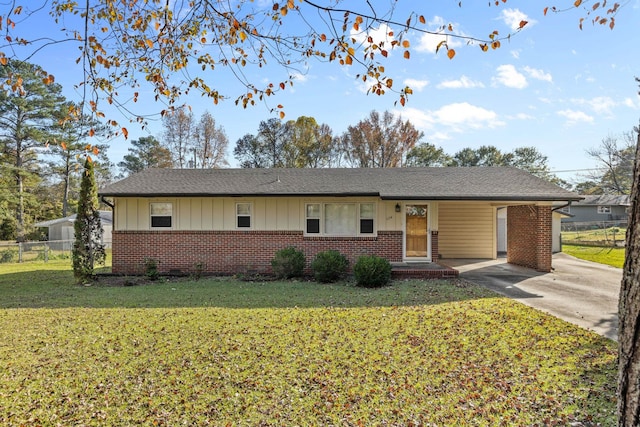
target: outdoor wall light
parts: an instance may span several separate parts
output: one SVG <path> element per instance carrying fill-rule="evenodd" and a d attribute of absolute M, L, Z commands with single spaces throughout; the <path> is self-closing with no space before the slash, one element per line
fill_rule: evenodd
<path fill-rule="evenodd" d="M 395 212 L 399 212 L 397 213 L 401 212 L 401 207 L 399 203 L 398 202 L 395 206 Z"/>

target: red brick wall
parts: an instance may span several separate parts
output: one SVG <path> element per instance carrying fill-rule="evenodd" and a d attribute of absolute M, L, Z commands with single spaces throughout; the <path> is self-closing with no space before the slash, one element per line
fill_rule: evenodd
<path fill-rule="evenodd" d="M 439 238 L 438 231 L 431 231 L 431 258 L 432 262 L 437 262 L 439 259 Z"/>
<path fill-rule="evenodd" d="M 145 272 L 144 262 L 146 258 L 154 258 L 158 263 L 158 269 L 163 273 L 173 271 L 184 273 L 194 272 L 197 263 L 202 263 L 205 272 L 223 274 L 248 273 L 269 273 L 271 269 L 270 262 L 276 251 L 288 246 L 294 246 L 303 251 L 309 264 L 318 252 L 331 249 L 338 250 L 346 256 L 353 265 L 359 256 L 374 254 L 385 258 L 392 262 L 402 262 L 402 231 L 379 231 L 377 237 L 348 237 L 342 238 L 330 237 L 304 237 L 302 231 L 113 231 L 112 240 L 113 255 L 112 266 L 113 273 L 132 274 L 141 274 Z"/>
<path fill-rule="evenodd" d="M 508 206 L 507 217 L 507 261 L 513 264 L 520 265 L 544 272 L 551 272 L 552 252 L 552 212 L 550 206 L 537 206 L 528 205 L 524 206 Z"/>

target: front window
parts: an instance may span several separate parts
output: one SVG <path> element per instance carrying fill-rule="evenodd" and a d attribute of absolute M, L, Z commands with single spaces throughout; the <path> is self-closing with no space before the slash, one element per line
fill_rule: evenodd
<path fill-rule="evenodd" d="M 251 215 L 252 207 L 251 203 L 236 203 L 236 218 L 237 218 L 236 222 L 237 228 L 251 228 Z"/>
<path fill-rule="evenodd" d="M 371 235 L 375 233 L 375 203 L 313 203 L 306 205 L 306 224 L 305 233 L 311 235 L 344 236 Z"/>
<path fill-rule="evenodd" d="M 172 228 L 172 203 L 166 203 L 150 203 L 150 218 L 151 228 Z"/>
<path fill-rule="evenodd" d="M 611 212 L 611 207 L 609 206 L 598 206 L 597 211 L 600 214 L 610 214 Z"/>

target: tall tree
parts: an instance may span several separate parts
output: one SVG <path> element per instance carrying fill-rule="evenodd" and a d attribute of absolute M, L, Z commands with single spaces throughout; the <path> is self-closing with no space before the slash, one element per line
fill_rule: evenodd
<path fill-rule="evenodd" d="M 126 176 L 136 173 L 148 168 L 172 168 L 172 153 L 165 147 L 153 136 L 143 136 L 136 140 L 131 140 L 131 147 L 128 148 L 128 153 L 124 156 L 122 161 L 118 163 L 118 166 Z"/>
<path fill-rule="evenodd" d="M 286 138 L 286 130 L 285 125 L 278 119 L 272 118 L 268 120 L 260 122 L 257 135 L 252 135 L 248 134 L 238 140 L 234 149 L 234 156 L 240 163 L 241 167 L 250 168 L 269 168 L 284 167 L 284 149 Z"/>
<path fill-rule="evenodd" d="M 455 153 L 452 158 L 451 166 L 467 167 L 472 166 L 503 166 L 508 164 L 508 161 L 500 150 L 494 146 L 482 146 L 477 149 L 465 148 Z"/>
<path fill-rule="evenodd" d="M 325 167 L 331 165 L 334 157 L 332 129 L 326 124 L 319 125 L 313 117 L 302 116 L 295 120 L 292 120 L 286 123 L 285 128 L 283 152 L 283 164 L 287 167 L 304 168 L 308 167 L 313 168 Z"/>
<path fill-rule="evenodd" d="M 101 240 L 103 231 L 98 209 L 99 205 L 93 163 L 90 157 L 87 157 L 84 164 L 84 171 L 82 176 L 81 187 L 78 203 L 78 210 L 74 226 L 75 237 L 73 248 L 73 269 L 75 278 L 80 283 L 93 278 L 94 274 L 94 267 L 99 264 L 104 264 L 106 256 L 104 246 Z"/>
<path fill-rule="evenodd" d="M 78 107 L 71 103 L 66 103 L 57 113 L 57 121 L 51 131 L 52 141 L 48 144 L 47 163 L 49 167 L 50 176 L 58 176 L 62 183 L 61 199 L 62 205 L 62 216 L 65 217 L 75 210 L 75 204 L 73 200 L 77 199 L 83 166 L 82 158 L 89 144 L 90 132 L 95 136 L 104 136 L 106 129 L 101 123 L 87 115 L 75 116 L 68 120 L 63 120 L 70 109 L 81 111 Z M 91 148 L 96 159 L 96 166 L 102 170 L 102 175 L 111 174 L 108 170 L 104 172 L 104 164 L 109 170 L 110 162 L 107 156 L 108 145 L 104 144 L 96 144 Z"/>
<path fill-rule="evenodd" d="M 387 111 L 381 114 L 373 110 L 367 118 L 362 120 L 354 126 L 349 126 L 347 130 L 342 137 L 342 148 L 347 164 L 356 167 L 396 167 L 404 165 L 406 156 L 413 147 L 419 142 L 423 135 L 408 121 L 404 121 L 400 118 Z"/>
<path fill-rule="evenodd" d="M 633 173 L 633 181 L 630 198 L 631 206 L 628 228 L 626 234 L 626 250 L 622 281 L 619 299 L 619 307 L 618 311 L 619 323 L 618 339 L 619 343 L 618 359 L 619 367 L 617 396 L 618 406 L 618 425 L 622 427 L 634 427 L 640 425 L 640 280 L 640 126 L 635 128 L 636 139 Z"/>
<path fill-rule="evenodd" d="M 422 143 L 412 148 L 407 155 L 406 164 L 407 166 L 436 167 L 446 166 L 452 162 L 452 160 L 450 156 L 446 154 L 442 148 L 429 143 Z"/>
<path fill-rule="evenodd" d="M 598 147 L 587 150 L 587 154 L 596 161 L 598 168 L 595 172 L 588 174 L 587 179 L 598 183 L 600 190 L 603 194 L 607 194 L 626 195 L 630 194 L 633 180 L 633 164 L 635 156 L 635 141 L 637 133 L 637 129 L 622 135 L 622 141 L 617 137 L 613 136 L 609 136 L 603 139 Z"/>
<path fill-rule="evenodd" d="M 228 144 L 228 138 L 222 126 L 217 126 L 214 118 L 209 112 L 205 112 L 201 117 L 196 127 L 196 134 L 194 147 L 196 155 L 196 163 L 195 167 L 206 168 L 218 168 L 228 166 L 226 158 L 226 151 Z"/>
<path fill-rule="evenodd" d="M 25 238 L 25 225 L 28 220 L 25 216 L 25 205 L 29 200 L 29 186 L 35 185 L 39 180 L 38 175 L 40 167 L 35 149 L 43 147 L 50 138 L 55 121 L 56 113 L 64 102 L 60 85 L 47 81 L 48 76 L 39 66 L 19 61 L 9 61 L 6 66 L 0 66 L 0 80 L 18 80 L 20 85 L 9 91 L 0 91 L 0 145 L 3 161 L 13 177 L 13 191 L 15 197 L 16 237 L 19 241 Z"/>
<path fill-rule="evenodd" d="M 165 145 L 169 148 L 173 156 L 173 164 L 175 168 L 180 168 L 195 167 L 194 150 L 195 124 L 193 114 L 185 108 L 179 108 L 167 113 L 163 116 L 164 136 Z"/>

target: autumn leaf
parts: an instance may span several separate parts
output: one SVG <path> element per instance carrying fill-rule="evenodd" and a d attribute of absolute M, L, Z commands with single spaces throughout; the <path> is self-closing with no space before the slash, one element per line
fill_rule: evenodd
<path fill-rule="evenodd" d="M 67 150 L 67 146 L 65 142 L 64 141 L 60 143 L 60 145 L 63 150 Z"/>
<path fill-rule="evenodd" d="M 574 2 L 574 6 L 577 7 L 579 7 L 581 5 L 582 1 L 583 0 L 575 0 Z"/>
<path fill-rule="evenodd" d="M 521 20 L 519 24 L 519 29 L 522 29 L 524 27 L 528 24 L 528 21 L 524 20 Z"/>
<path fill-rule="evenodd" d="M 96 146 L 94 146 L 92 150 L 93 154 L 97 156 L 98 155 L 100 151 L 98 147 Z"/>
<path fill-rule="evenodd" d="M 91 128 L 88 133 L 89 137 L 93 137 L 95 134 L 95 130 L 92 128 Z"/>
<path fill-rule="evenodd" d="M 426 20 L 424 16 L 420 15 L 419 18 L 418 17 L 420 23 L 422 24 L 426 24 Z"/>
<path fill-rule="evenodd" d="M 285 118 L 285 113 L 284 111 L 280 111 L 279 114 L 279 116 L 281 120 Z"/>
<path fill-rule="evenodd" d="M 405 52 L 404 50 L 404 58 L 406 59 L 410 59 L 410 53 L 407 49 Z"/>
<path fill-rule="evenodd" d="M 403 40 L 402 45 L 405 49 L 410 47 L 410 42 L 407 40 Z"/>
<path fill-rule="evenodd" d="M 453 59 L 453 57 L 454 57 L 456 53 L 454 49 L 450 49 L 447 51 L 447 55 L 449 59 Z"/>
<path fill-rule="evenodd" d="M 127 129 L 123 127 L 122 130 L 121 128 L 124 138 L 127 139 L 128 137 L 128 131 Z"/>

